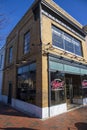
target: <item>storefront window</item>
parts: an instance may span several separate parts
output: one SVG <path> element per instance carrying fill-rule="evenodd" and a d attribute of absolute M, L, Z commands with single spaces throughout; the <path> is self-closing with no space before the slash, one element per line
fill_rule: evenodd
<path fill-rule="evenodd" d="M 29 65 L 28 65 L 18 68 L 18 76 L 17 74 L 18 81 L 17 94 L 17 98 L 26 102 L 28 102 L 34 104 L 35 104 L 36 90 L 36 65 L 37 64 L 33 63 Z"/>
<path fill-rule="evenodd" d="M 85 76 L 82 76 L 82 86 L 83 98 L 87 98 L 87 75 L 83 75 Z"/>
<path fill-rule="evenodd" d="M 50 76 L 51 80 L 50 84 L 51 90 L 51 106 L 54 105 L 60 104 L 65 102 L 65 85 L 64 78 L 64 74 L 58 71 L 54 72 L 50 72 Z"/>

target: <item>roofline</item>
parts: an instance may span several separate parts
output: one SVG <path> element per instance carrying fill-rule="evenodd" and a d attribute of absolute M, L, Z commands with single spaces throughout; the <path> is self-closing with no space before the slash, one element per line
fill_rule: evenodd
<path fill-rule="evenodd" d="M 57 4 L 56 4 L 57 3 L 52 0 L 51 1 L 58 6 L 62 11 L 63 9 L 63 13 L 64 11 L 68 16 L 69 14 L 69 18 L 70 16 L 76 23 L 77 21 L 77 25 L 78 23 L 81 27 L 83 25 L 79 22 L 66 11 Z"/>
<path fill-rule="evenodd" d="M 78 30 L 85 35 L 85 34 L 82 28 L 81 28 L 74 23 L 68 18 L 65 16 L 55 8 L 46 1 L 44 0 L 35 0 L 32 4 L 27 11 L 19 21 L 8 35 L 7 38 L 8 39 L 9 37 L 12 33 L 17 27 L 24 18 L 33 7 L 34 9 L 34 6 L 38 4 L 42 4 L 51 10 L 58 15 L 68 23 L 74 27 Z M 69 17 L 73 18 L 74 19 L 72 16 L 67 13 L 67 12 L 60 7 L 52 0 L 51 1 L 62 10 L 68 15 L 69 15 Z M 76 21 L 76 20 L 75 19 L 75 21 Z M 82 25 L 82 27 L 83 27 L 83 26 Z M 7 41 L 7 40 L 6 40 L 6 41 Z"/>
<path fill-rule="evenodd" d="M 87 36 L 87 25 L 85 25 L 84 27 L 83 25 L 83 30 L 86 34 Z"/>
<path fill-rule="evenodd" d="M 83 29 L 78 26 L 68 18 L 65 16 L 55 8 L 47 2 L 45 0 L 41 0 L 41 3 L 52 11 L 58 15 L 68 23 L 71 25 L 83 34 L 85 35 L 84 31 L 82 30 Z M 73 17 L 66 12 L 69 16 L 70 17 L 74 19 Z M 58 6 L 54 1 L 51 2 L 53 2 Z M 65 12 L 62 8 L 61 9 Z M 75 21 L 77 22 L 76 19 Z M 83 27 L 81 24 L 80 25 Z M 78 21 L 78 23 L 79 23 L 79 22 Z"/>
<path fill-rule="evenodd" d="M 17 27 L 24 18 L 28 13 L 35 5 L 40 3 L 42 1 L 40 0 L 34 0 L 34 1 L 31 5 L 27 11 L 21 18 L 18 22 L 13 28 L 9 34 L 8 33 L 7 40 L 9 37 L 12 33 Z"/>

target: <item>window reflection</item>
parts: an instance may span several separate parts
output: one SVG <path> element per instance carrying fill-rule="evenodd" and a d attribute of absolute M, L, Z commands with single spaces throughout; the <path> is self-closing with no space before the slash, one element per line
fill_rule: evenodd
<path fill-rule="evenodd" d="M 36 64 L 34 63 L 26 66 L 24 66 L 18 69 L 18 81 L 17 94 L 17 98 L 26 102 L 28 102 L 34 104 L 35 104 L 36 89 Z"/>
<path fill-rule="evenodd" d="M 24 36 L 24 54 L 28 53 L 30 48 L 30 32 L 27 32 Z"/>
<path fill-rule="evenodd" d="M 12 63 L 13 57 L 13 47 L 10 47 L 9 50 L 9 63 Z"/>

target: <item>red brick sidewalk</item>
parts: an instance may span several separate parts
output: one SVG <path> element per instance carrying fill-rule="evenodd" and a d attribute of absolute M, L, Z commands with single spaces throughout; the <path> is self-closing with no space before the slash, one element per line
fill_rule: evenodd
<path fill-rule="evenodd" d="M 20 112 L 19 112 L 12 108 L 8 106 L 1 103 L 0 104 L 0 130 L 87 130 L 87 106 L 84 107 L 67 113 L 62 114 L 53 118 L 52 118 L 45 120 L 41 120 L 36 118 L 32 118 Z"/>

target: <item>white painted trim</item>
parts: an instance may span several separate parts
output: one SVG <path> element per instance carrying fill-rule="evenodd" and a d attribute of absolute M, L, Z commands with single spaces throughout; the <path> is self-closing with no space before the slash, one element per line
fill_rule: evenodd
<path fill-rule="evenodd" d="M 56 116 L 63 113 L 67 112 L 67 104 L 66 103 L 57 105 L 56 106 L 52 106 L 49 108 L 50 107 L 41 108 L 37 106 L 27 103 L 17 99 L 13 99 L 12 97 L 12 105 L 11 103 L 12 107 L 13 107 L 20 111 L 21 111 L 27 114 L 32 116 L 42 118 L 40 119 L 45 119 L 51 117 Z M 2 95 L 2 98 L 1 98 L 3 102 L 7 104 L 7 102 L 8 96 Z M 84 98 L 83 101 L 83 106 L 86 105 L 87 105 L 87 98 Z M 82 100 L 77 101 L 80 103 L 82 103 Z"/>
<path fill-rule="evenodd" d="M 83 105 L 87 105 L 87 98 L 83 98 Z"/>
<path fill-rule="evenodd" d="M 42 119 L 50 118 L 49 117 L 49 108 L 47 107 L 43 108 L 42 109 Z"/>
<path fill-rule="evenodd" d="M 83 104 L 83 99 L 75 99 L 74 97 L 73 102 L 74 103 L 79 104 Z"/>
<path fill-rule="evenodd" d="M 50 112 L 50 117 L 57 115 L 58 115 L 67 111 L 66 103 L 64 104 L 59 105 L 50 107 L 51 108 L 45 107 L 46 108 L 41 108 L 37 106 L 24 102 L 17 99 L 13 99 L 12 97 L 12 107 L 16 108 L 16 109 L 21 111 L 27 114 L 32 116 L 37 117 L 44 119 L 49 118 L 49 109 L 51 113 Z M 7 99 L 8 97 L 4 95 L 2 97 L 2 101 L 7 104 Z"/>
<path fill-rule="evenodd" d="M 67 104 L 65 103 L 63 104 L 62 104 L 50 107 L 50 117 L 51 117 L 61 114 L 65 112 L 67 112 Z"/>
<path fill-rule="evenodd" d="M 36 117 L 42 118 L 42 109 L 40 107 L 27 103 L 17 99 L 12 99 L 12 106 L 17 109 L 29 115 Z"/>

